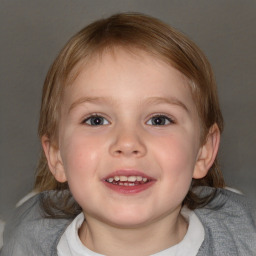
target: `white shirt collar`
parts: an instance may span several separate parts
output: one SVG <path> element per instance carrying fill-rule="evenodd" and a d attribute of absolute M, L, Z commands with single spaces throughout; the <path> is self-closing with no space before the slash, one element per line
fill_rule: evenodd
<path fill-rule="evenodd" d="M 189 224 L 187 233 L 181 242 L 173 246 L 151 256 L 188 256 L 186 255 L 194 256 L 196 255 L 204 239 L 204 229 L 202 224 L 196 214 L 192 211 L 184 207 L 181 212 L 181 213 Z M 67 228 L 61 238 L 59 243 L 57 247 L 58 252 L 58 256 L 103 256 L 88 249 L 81 241 L 78 234 L 78 230 L 84 221 L 84 217 L 83 212 L 77 216 Z"/>

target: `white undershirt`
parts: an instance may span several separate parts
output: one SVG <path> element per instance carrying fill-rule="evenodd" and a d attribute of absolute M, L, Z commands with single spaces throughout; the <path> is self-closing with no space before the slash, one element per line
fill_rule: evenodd
<path fill-rule="evenodd" d="M 194 256 L 196 255 L 204 239 L 204 229 L 202 224 L 194 212 L 183 207 L 181 213 L 188 222 L 188 228 L 187 232 L 185 236 L 181 242 L 173 246 L 151 256 L 188 256 L 186 255 Z M 78 231 L 84 220 L 84 216 L 82 212 L 73 220 L 64 233 L 61 238 L 57 247 L 58 256 L 102 256 L 102 254 L 95 253 L 87 248 L 81 241 L 78 235 Z"/>

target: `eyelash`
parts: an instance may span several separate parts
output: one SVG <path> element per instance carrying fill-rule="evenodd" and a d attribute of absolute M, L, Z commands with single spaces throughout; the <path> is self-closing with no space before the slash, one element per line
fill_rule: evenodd
<path fill-rule="evenodd" d="M 99 114 L 93 114 L 83 120 L 82 123 L 83 124 L 85 124 L 91 126 L 99 126 L 106 125 L 110 123 L 106 118 Z M 90 121 L 92 122 L 94 117 L 96 119 L 98 118 L 99 120 L 100 118 L 102 122 L 103 120 L 103 123 L 94 124 L 90 123 L 92 124 L 86 123 Z M 104 122 L 107 121 L 107 123 Z M 95 119 L 94 121 L 96 121 Z"/>
<path fill-rule="evenodd" d="M 170 125 L 175 123 L 173 119 L 174 118 L 172 118 L 169 116 L 165 114 L 153 114 L 146 123 L 147 125 L 148 123 L 151 119 L 151 123 L 152 123 L 152 119 L 155 118 L 164 118 L 164 119 L 166 123 L 166 119 L 169 123 L 165 124 L 167 123 L 163 124 L 158 124 L 152 125 L 154 124 L 149 124 L 149 125 L 156 126 L 165 126 Z"/>
<path fill-rule="evenodd" d="M 170 125 L 175 123 L 173 119 L 169 116 L 165 114 L 153 114 L 148 120 L 146 123 L 147 125 L 156 126 L 165 126 Z M 83 120 L 82 123 L 90 126 L 102 126 L 110 124 L 110 123 L 106 118 L 99 114 L 93 114 Z M 158 123 L 153 124 L 152 120 L 155 118 L 154 122 L 158 122 Z M 93 118 L 96 123 L 92 124 Z M 161 121 L 165 121 L 164 122 L 162 125 Z M 158 117 L 158 121 L 156 120 Z M 149 125 L 150 120 L 151 122 Z M 98 121 L 97 119 L 98 117 Z M 160 124 L 159 122 L 160 121 Z M 166 123 L 167 122 L 169 123 Z"/>

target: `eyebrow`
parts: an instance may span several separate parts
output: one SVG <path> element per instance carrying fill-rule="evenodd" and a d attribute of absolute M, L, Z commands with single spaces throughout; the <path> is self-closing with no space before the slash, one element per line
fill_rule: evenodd
<path fill-rule="evenodd" d="M 165 104 L 176 105 L 182 108 L 187 112 L 189 112 L 189 110 L 187 106 L 181 101 L 175 97 L 167 97 L 169 98 L 161 97 L 151 97 L 147 99 L 146 100 L 146 104 L 152 105 L 150 104 L 159 104 L 163 103 Z"/>
<path fill-rule="evenodd" d="M 112 98 L 100 97 L 82 97 L 78 99 L 72 103 L 68 111 L 69 112 L 77 106 L 84 103 L 105 103 L 111 101 L 109 102 L 113 102 L 113 99 Z"/>
<path fill-rule="evenodd" d="M 161 97 L 149 97 L 151 98 L 147 98 L 143 104 L 143 105 L 147 105 L 166 104 L 175 105 L 179 106 L 185 110 L 187 112 L 189 112 L 189 110 L 187 106 L 181 101 L 175 97 L 167 97 L 169 98 Z M 70 107 L 68 111 L 69 112 L 77 106 L 84 103 L 109 103 L 114 104 L 115 100 L 111 97 L 82 97 L 73 102 Z"/>

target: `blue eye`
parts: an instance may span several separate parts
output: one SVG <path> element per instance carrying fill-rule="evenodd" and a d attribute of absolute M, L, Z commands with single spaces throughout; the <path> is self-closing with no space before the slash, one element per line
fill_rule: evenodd
<path fill-rule="evenodd" d="M 159 126 L 170 125 L 168 124 L 174 123 L 172 119 L 164 115 L 157 115 L 152 117 L 147 121 L 147 123 L 146 124 L 155 126 Z"/>
<path fill-rule="evenodd" d="M 85 119 L 83 122 L 84 123 L 91 126 L 100 126 L 109 124 L 109 121 L 103 117 L 102 116 L 94 115 L 95 116 L 91 116 Z"/>

